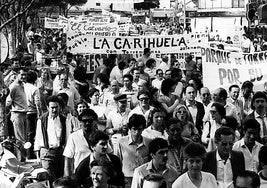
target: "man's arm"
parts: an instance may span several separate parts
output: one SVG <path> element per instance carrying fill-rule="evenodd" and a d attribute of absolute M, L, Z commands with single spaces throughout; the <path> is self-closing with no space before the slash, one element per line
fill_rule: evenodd
<path fill-rule="evenodd" d="M 71 176 L 73 174 L 74 170 L 73 162 L 74 162 L 73 158 L 71 158 L 65 157 L 64 168 L 64 176 Z"/>

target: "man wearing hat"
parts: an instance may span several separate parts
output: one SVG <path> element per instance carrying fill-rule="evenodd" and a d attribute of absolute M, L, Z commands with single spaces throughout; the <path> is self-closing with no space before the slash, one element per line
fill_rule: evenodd
<path fill-rule="evenodd" d="M 114 96 L 115 103 L 116 101 L 117 108 L 111 111 L 108 116 L 107 118 L 107 122 L 106 131 L 107 133 L 112 135 L 116 133 L 122 134 L 125 135 L 127 134 L 127 122 L 130 109 L 127 108 L 127 95 L 125 94 L 118 94 Z"/>

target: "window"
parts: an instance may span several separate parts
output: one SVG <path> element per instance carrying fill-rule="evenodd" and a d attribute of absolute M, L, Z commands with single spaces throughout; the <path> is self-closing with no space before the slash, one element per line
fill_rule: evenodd
<path fill-rule="evenodd" d="M 245 6 L 245 0 L 232 0 L 233 9 L 234 8 L 244 8 Z"/>

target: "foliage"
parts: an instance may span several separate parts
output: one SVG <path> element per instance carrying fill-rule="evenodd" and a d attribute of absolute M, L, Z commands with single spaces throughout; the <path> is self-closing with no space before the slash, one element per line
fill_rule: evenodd
<path fill-rule="evenodd" d="M 159 0 L 144 0 L 144 2 L 142 3 L 138 3 L 134 4 L 134 8 L 139 10 L 142 9 L 147 10 L 151 8 L 158 8 L 160 3 L 159 4 Z"/>

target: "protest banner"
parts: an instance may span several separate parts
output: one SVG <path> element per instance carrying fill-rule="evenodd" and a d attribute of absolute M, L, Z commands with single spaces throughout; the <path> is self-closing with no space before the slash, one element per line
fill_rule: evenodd
<path fill-rule="evenodd" d="M 207 87 L 212 91 L 220 87 L 226 88 L 227 89 L 230 85 L 234 84 L 241 85 L 245 81 L 249 80 L 256 86 L 262 85 L 267 79 L 267 68 L 266 70 L 267 62 L 267 51 L 251 53 L 250 54 L 246 53 L 241 53 L 222 50 L 217 49 L 208 47 L 201 47 L 201 53 L 203 60 L 203 84 Z"/>
<path fill-rule="evenodd" d="M 56 19 L 45 17 L 44 22 L 44 26 L 45 28 L 54 29 L 60 29 L 63 27 L 59 25 L 58 19 Z"/>
<path fill-rule="evenodd" d="M 112 54 L 130 54 L 143 53 L 144 48 L 149 48 L 155 53 L 177 53 L 190 47 L 194 46 L 198 46 L 203 42 L 203 38 L 197 38 L 193 35 L 188 34 L 178 35 L 156 36 L 136 36 L 118 37 L 106 36 L 108 37 L 103 36 L 101 37 L 97 36 L 93 36 L 85 33 L 81 33 L 71 36 L 67 34 L 67 48 L 68 52 L 70 52 L 74 54 L 83 52 L 84 53 Z"/>

